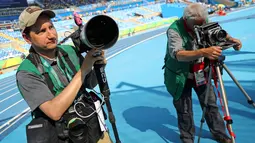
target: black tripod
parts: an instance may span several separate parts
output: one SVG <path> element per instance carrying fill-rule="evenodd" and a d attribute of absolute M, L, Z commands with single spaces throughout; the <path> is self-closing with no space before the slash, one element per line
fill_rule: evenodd
<path fill-rule="evenodd" d="M 203 123 L 205 122 L 205 114 L 210 90 L 211 82 L 212 77 L 213 79 L 213 73 L 214 75 L 216 71 L 216 74 L 217 78 L 215 82 L 219 81 L 219 83 L 221 90 L 224 107 L 225 111 L 225 115 L 224 120 L 226 121 L 226 125 L 229 132 L 231 136 L 232 142 L 233 143 L 235 143 L 235 136 L 232 127 L 233 120 L 231 118 L 228 106 L 228 102 L 224 85 L 222 78 L 222 73 L 221 68 L 225 69 L 225 70 L 235 83 L 246 97 L 249 105 L 250 104 L 253 105 L 254 109 L 255 108 L 255 104 L 254 102 L 242 87 L 224 63 L 225 57 L 223 54 L 218 60 L 214 61 L 210 61 L 209 70 L 209 74 L 205 99 L 204 103 L 205 105 L 203 108 L 203 112 L 201 120 L 199 136 L 198 137 L 198 143 L 200 142 L 200 138 L 201 136 Z"/>
<path fill-rule="evenodd" d="M 107 80 L 105 70 L 105 64 L 94 64 L 94 66 L 98 82 L 100 90 L 100 91 L 104 96 L 105 103 L 108 111 L 109 119 L 110 122 L 112 126 L 114 134 L 116 141 L 116 143 L 121 143 L 121 142 L 119 138 L 117 127 L 115 122 L 115 118 L 113 113 L 110 101 L 110 91 Z"/>

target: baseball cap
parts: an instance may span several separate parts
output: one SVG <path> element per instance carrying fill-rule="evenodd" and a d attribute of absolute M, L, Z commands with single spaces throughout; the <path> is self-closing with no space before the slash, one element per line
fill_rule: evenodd
<path fill-rule="evenodd" d="M 42 13 L 47 15 L 51 18 L 54 18 L 55 17 L 55 13 L 51 10 L 47 9 L 43 9 L 37 6 L 32 6 L 28 7 L 24 10 L 23 11 L 20 15 L 19 18 L 19 26 L 22 32 L 26 29 L 25 28 L 29 27 L 35 24 L 37 20 L 37 19 Z"/>

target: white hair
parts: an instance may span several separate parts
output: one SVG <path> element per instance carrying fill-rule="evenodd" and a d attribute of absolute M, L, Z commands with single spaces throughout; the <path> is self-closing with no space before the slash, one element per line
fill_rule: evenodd
<path fill-rule="evenodd" d="M 194 3 L 190 4 L 184 9 L 183 18 L 187 20 L 188 19 L 194 19 L 194 20 L 198 18 L 200 18 L 207 19 L 208 17 L 208 12 L 207 8 L 203 5 L 198 3 Z"/>

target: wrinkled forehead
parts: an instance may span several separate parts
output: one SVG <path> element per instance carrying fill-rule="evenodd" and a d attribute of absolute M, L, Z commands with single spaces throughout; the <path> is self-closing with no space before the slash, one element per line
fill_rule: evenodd
<path fill-rule="evenodd" d="M 52 25 L 53 25 L 52 21 L 51 21 L 50 17 L 49 17 L 46 15 L 40 15 L 37 20 L 35 24 L 30 28 L 35 29 L 40 29 L 41 28 L 43 24 L 48 23 Z"/>
<path fill-rule="evenodd" d="M 200 26 L 209 22 L 208 18 L 196 17 L 198 18 L 187 19 L 188 22 L 189 20 L 188 24 L 189 23 L 193 25 L 199 25 Z"/>

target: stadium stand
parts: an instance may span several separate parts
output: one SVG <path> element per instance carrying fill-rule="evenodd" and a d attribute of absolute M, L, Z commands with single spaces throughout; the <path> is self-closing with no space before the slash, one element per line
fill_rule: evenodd
<path fill-rule="evenodd" d="M 0 51 L 0 60 L 3 60 L 14 57 L 20 56 L 23 54 L 21 52 L 17 51 L 12 48 L 2 48 Z"/>
<path fill-rule="evenodd" d="M 45 8 L 49 8 L 55 10 L 56 16 L 53 20 L 55 26 L 58 32 L 59 36 L 59 41 L 63 40 L 71 32 L 73 32 L 76 26 L 73 20 L 73 12 L 76 11 L 82 17 L 84 24 L 88 21 L 93 17 L 99 14 L 105 14 L 111 16 L 115 20 L 118 25 L 121 32 L 120 38 L 131 35 L 137 32 L 142 31 L 149 28 L 154 28 L 158 26 L 162 26 L 165 24 L 169 24 L 168 17 L 166 17 L 162 11 L 167 2 L 167 7 L 172 9 L 170 17 L 179 16 L 174 13 L 174 9 L 179 10 L 183 9 L 187 4 L 191 2 L 195 2 L 195 0 L 189 0 L 191 1 L 183 0 L 184 1 L 177 0 L 173 0 L 169 1 L 165 0 L 123 0 L 101 1 L 93 0 L 89 1 L 81 0 L 76 1 L 76 0 L 31 0 L 27 3 L 30 5 L 35 5 L 40 6 Z M 5 59 L 11 57 L 18 56 L 22 53 L 26 55 L 30 47 L 22 38 L 18 26 L 18 17 L 20 13 L 26 7 L 12 7 L 5 9 L 0 9 L 0 60 Z M 214 5 L 207 5 L 209 14 L 213 14 L 217 11 L 218 7 Z M 235 0 L 240 2 L 240 6 L 246 4 L 247 2 L 242 2 L 239 0 Z M 71 42 L 70 40 L 66 42 Z"/>
<path fill-rule="evenodd" d="M 149 15 L 160 11 L 160 6 L 150 6 L 147 8 L 141 8 L 145 5 L 149 5 L 150 0 L 145 2 L 144 4 L 142 0 L 123 0 L 107 2 L 108 1 L 101 2 L 93 1 L 96 3 L 87 3 L 81 0 L 77 4 L 77 1 L 70 0 L 66 1 L 52 0 L 36 0 L 30 5 L 37 5 L 45 7 L 51 6 L 57 14 L 56 18 L 53 19 L 54 23 L 59 34 L 59 40 L 63 39 L 68 31 L 72 31 L 75 26 L 72 18 L 72 14 L 75 9 L 82 16 L 84 23 L 96 15 L 105 13 L 114 18 L 118 24 L 121 29 L 132 27 L 153 21 L 153 20 L 160 19 L 160 17 L 153 18 L 149 17 L 138 17 L 135 15 Z M 0 41 L 1 43 L 0 50 L 2 54 L 0 55 L 1 59 L 6 59 L 9 55 L 13 56 L 14 54 L 18 56 L 17 51 L 23 51 L 19 50 L 8 43 L 16 42 L 18 46 L 26 51 L 29 49 L 29 45 L 25 43 L 22 37 L 18 28 L 18 17 L 20 13 L 26 7 L 17 7 L 19 8 L 14 8 L 0 9 L 0 17 L 1 15 L 0 24 Z M 65 8 L 59 9 L 57 5 L 63 5 L 63 3 L 66 3 Z M 5 51 L 8 47 L 8 52 Z"/>
<path fill-rule="evenodd" d="M 9 43 L 11 41 L 1 36 L 0 39 L 0 43 Z"/>

